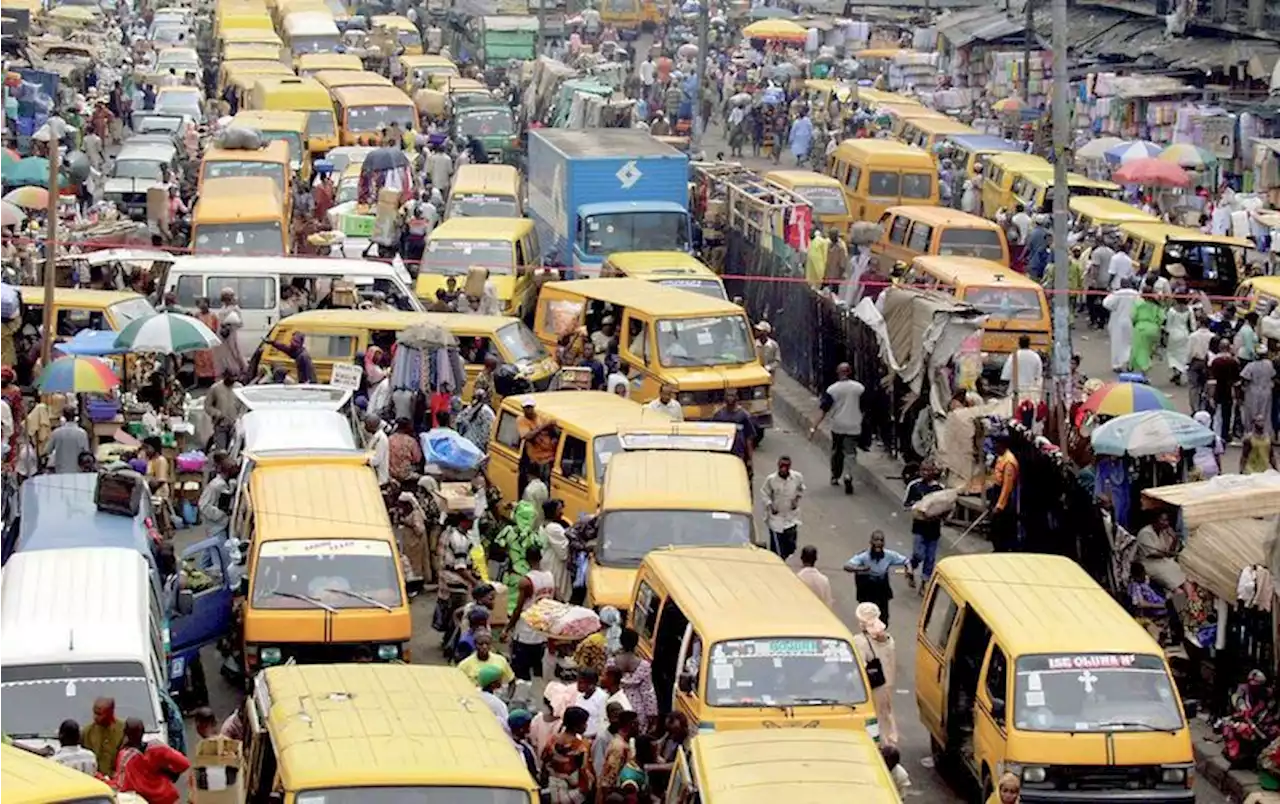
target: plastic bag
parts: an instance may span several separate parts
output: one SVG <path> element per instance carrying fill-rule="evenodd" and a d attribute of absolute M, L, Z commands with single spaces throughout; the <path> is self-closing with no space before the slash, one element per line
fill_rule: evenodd
<path fill-rule="evenodd" d="M 220 131 L 216 138 L 216 146 L 223 149 L 244 150 L 256 150 L 262 148 L 264 144 L 262 134 L 258 131 L 249 127 L 232 125 Z"/>
<path fill-rule="evenodd" d="M 438 465 L 445 468 L 459 470 L 473 469 L 479 466 L 485 457 L 479 448 L 455 431 L 441 428 L 435 428 L 421 435 L 420 441 L 426 463 Z"/>

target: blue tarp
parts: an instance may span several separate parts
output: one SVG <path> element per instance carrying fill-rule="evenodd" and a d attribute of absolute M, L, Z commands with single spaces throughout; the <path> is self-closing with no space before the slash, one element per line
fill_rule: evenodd
<path fill-rule="evenodd" d="M 128 353 L 130 349 L 117 347 L 115 343 L 118 333 L 111 331 L 82 330 L 69 340 L 55 345 L 56 349 L 66 355 L 98 357 Z"/>
<path fill-rule="evenodd" d="M 420 440 L 426 463 L 438 465 L 449 469 L 463 471 L 477 468 L 484 459 L 484 454 L 472 443 L 451 429 L 436 428 L 420 435 Z"/>

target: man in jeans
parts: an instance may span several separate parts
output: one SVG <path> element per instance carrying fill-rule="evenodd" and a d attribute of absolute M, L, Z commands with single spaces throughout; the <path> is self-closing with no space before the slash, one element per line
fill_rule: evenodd
<path fill-rule="evenodd" d="M 939 542 L 941 537 L 942 517 L 926 517 L 913 513 L 912 525 L 913 548 L 906 578 L 910 586 L 917 587 L 915 573 L 918 568 L 921 572 L 919 590 L 922 595 L 933 573 L 936 562 Z M 944 490 L 937 478 L 939 473 L 934 463 L 926 462 L 920 467 L 920 475 L 907 486 L 903 503 L 904 508 L 910 509 L 929 494 Z"/>
<path fill-rule="evenodd" d="M 852 471 L 856 461 L 856 449 L 862 426 L 861 398 L 866 388 L 862 384 L 852 379 L 852 368 L 847 362 L 837 365 L 837 381 L 829 386 L 821 397 L 821 415 L 810 431 L 811 438 L 823 421 L 829 417 L 832 436 L 831 475 L 831 486 L 843 483 L 846 494 L 853 494 Z"/>

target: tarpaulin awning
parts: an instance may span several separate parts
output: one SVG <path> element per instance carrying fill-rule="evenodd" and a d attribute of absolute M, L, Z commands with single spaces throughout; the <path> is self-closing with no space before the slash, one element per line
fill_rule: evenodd
<path fill-rule="evenodd" d="M 1243 569 L 1256 565 L 1268 565 L 1275 531 L 1275 523 L 1271 520 L 1247 518 L 1218 521 L 1200 526 L 1190 536 L 1178 558 L 1178 563 L 1192 580 L 1206 588 L 1220 599 L 1231 601 L 1236 599 L 1237 582 Z"/>
<path fill-rule="evenodd" d="M 1178 507 L 1182 524 L 1188 531 L 1206 524 L 1234 519 L 1256 517 L 1270 517 L 1280 514 L 1280 472 L 1270 471 L 1264 473 L 1248 475 L 1223 475 L 1206 481 L 1151 488 L 1143 491 L 1144 507 L 1151 507 L 1151 500 Z"/>

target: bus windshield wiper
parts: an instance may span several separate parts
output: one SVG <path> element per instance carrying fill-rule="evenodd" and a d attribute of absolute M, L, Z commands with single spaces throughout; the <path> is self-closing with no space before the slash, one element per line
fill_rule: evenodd
<path fill-rule="evenodd" d="M 384 611 L 391 612 L 392 607 L 368 595 L 350 590 L 337 588 L 325 588 L 321 591 L 338 594 L 343 594 L 357 599 L 383 609 Z"/>
<path fill-rule="evenodd" d="M 284 597 L 299 600 L 310 603 L 314 606 L 325 610 L 331 613 L 337 613 L 336 609 L 313 597 L 299 593 L 283 591 L 273 591 L 269 595 Z"/>

